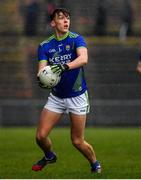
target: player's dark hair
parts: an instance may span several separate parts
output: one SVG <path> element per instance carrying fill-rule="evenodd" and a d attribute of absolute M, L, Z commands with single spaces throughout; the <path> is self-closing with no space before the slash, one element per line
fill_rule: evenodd
<path fill-rule="evenodd" d="M 70 17 L 70 13 L 67 9 L 63 8 L 56 8 L 50 16 L 50 18 L 51 22 L 54 18 L 56 14 L 58 15 L 61 11 L 66 17 Z"/>

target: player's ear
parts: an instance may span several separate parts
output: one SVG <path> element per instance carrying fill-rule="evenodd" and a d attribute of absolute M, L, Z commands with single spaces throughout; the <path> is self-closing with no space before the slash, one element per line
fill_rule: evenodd
<path fill-rule="evenodd" d="M 53 19 L 50 24 L 52 26 L 50 27 L 55 27 L 55 23 Z"/>

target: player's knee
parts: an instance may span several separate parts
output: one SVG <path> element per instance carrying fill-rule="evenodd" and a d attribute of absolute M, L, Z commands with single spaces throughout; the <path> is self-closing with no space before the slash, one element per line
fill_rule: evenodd
<path fill-rule="evenodd" d="M 72 143 L 75 147 L 80 148 L 78 147 L 82 146 L 83 142 L 83 140 L 81 139 L 72 139 Z"/>
<path fill-rule="evenodd" d="M 47 137 L 42 133 L 37 133 L 36 137 L 36 141 L 38 145 L 39 144 L 43 141 L 45 141 L 43 140 Z"/>

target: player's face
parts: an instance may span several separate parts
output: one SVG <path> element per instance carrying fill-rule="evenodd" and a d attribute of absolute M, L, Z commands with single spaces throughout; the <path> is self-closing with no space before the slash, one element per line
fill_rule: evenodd
<path fill-rule="evenodd" d="M 69 31 L 70 21 L 70 17 L 65 15 L 61 12 L 58 14 L 56 14 L 56 15 L 52 23 L 53 23 L 53 26 L 58 33 L 62 33 L 63 34 Z"/>

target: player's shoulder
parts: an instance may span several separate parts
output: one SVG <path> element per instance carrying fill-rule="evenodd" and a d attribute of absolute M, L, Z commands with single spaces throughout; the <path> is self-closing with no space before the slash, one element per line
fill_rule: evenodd
<path fill-rule="evenodd" d="M 78 42 L 85 42 L 85 40 L 83 36 L 75 32 L 69 32 L 69 37 L 71 41 L 72 38 L 73 41 L 77 43 Z"/>
<path fill-rule="evenodd" d="M 46 45 L 50 43 L 55 39 L 55 35 L 54 34 L 52 35 L 42 42 L 40 44 L 41 46 Z"/>
<path fill-rule="evenodd" d="M 70 30 L 69 35 L 70 38 L 74 38 L 74 39 L 79 37 L 83 37 L 81 35 L 75 32 L 71 32 Z"/>

